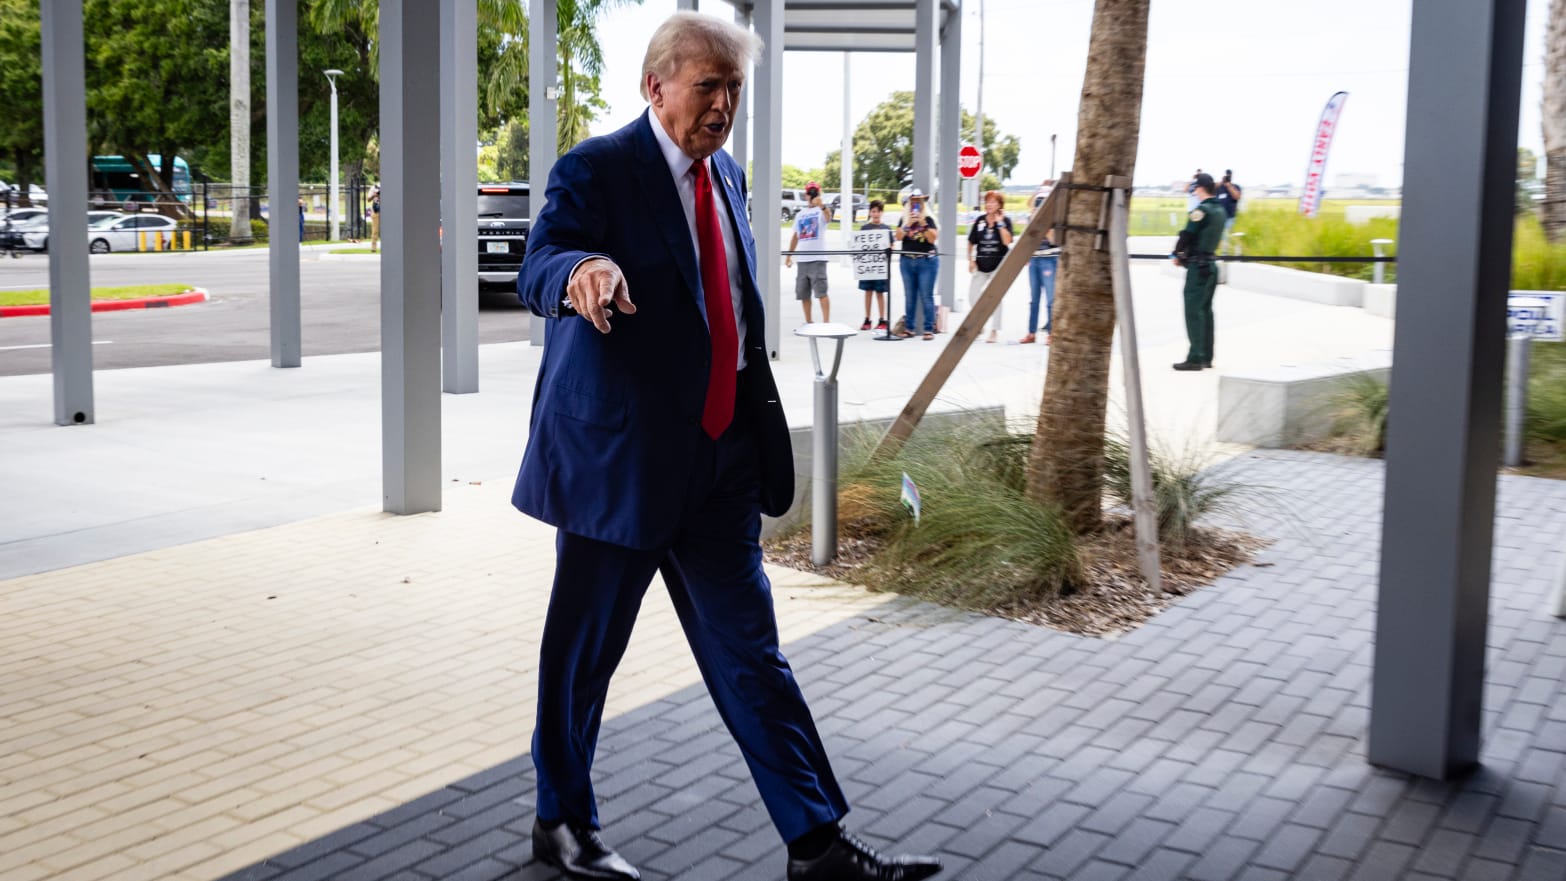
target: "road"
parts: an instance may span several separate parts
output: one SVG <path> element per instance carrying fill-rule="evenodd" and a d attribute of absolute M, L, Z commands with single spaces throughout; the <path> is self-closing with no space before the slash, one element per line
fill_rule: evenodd
<path fill-rule="evenodd" d="M 95 287 L 179 282 L 203 288 L 212 296 L 207 303 L 162 309 L 93 313 L 93 367 L 103 369 L 261 359 L 270 359 L 267 250 L 196 253 L 98 255 L 91 258 L 91 282 Z M 332 258 L 308 249 L 301 258 L 303 356 L 375 351 L 380 349 L 379 261 L 373 258 Z M 0 318 L 0 376 L 50 372 L 50 319 L 46 317 Z M 479 341 L 484 344 L 528 339 L 529 315 L 508 297 L 491 295 L 480 300 Z M 19 259 L 0 259 L 0 292 L 49 287 L 47 256 L 27 255 Z"/>

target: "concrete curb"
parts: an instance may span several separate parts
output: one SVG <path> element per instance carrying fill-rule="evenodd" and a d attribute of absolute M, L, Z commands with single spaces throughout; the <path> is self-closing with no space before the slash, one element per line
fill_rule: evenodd
<path fill-rule="evenodd" d="M 205 289 L 194 287 L 183 293 L 165 296 L 139 298 L 120 300 L 105 300 L 92 303 L 91 312 L 121 311 L 135 309 L 161 308 L 185 305 L 207 301 L 210 297 Z M 37 305 L 0 306 L 0 318 L 10 317 L 45 316 L 50 314 L 50 304 L 35 304 Z"/>

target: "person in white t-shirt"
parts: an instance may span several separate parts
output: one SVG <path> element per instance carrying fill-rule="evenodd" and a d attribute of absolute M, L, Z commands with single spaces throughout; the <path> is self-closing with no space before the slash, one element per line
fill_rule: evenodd
<path fill-rule="evenodd" d="M 830 322 L 830 304 L 827 285 L 827 268 L 828 256 L 824 254 L 826 229 L 831 217 L 829 209 L 824 207 L 818 183 L 810 182 L 805 190 L 810 206 L 796 214 L 793 224 L 794 229 L 788 250 L 792 253 L 785 258 L 785 266 L 798 265 L 795 293 L 802 306 L 806 323 L 812 323 L 812 296 L 821 302 L 822 322 Z"/>

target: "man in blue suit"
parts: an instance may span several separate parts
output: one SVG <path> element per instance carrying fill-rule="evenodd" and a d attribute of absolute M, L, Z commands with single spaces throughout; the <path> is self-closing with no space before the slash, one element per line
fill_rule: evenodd
<path fill-rule="evenodd" d="M 537 816 L 532 835 L 535 857 L 575 878 L 638 879 L 639 873 L 602 841 L 590 773 L 609 680 L 626 647 L 643 596 L 655 572 L 661 572 L 708 689 L 755 778 L 767 811 L 789 848 L 789 881 L 912 881 L 938 872 L 940 863 L 927 857 L 883 858 L 837 824 L 848 810 L 802 695 L 781 650 L 759 541 L 760 515 L 784 513 L 793 501 L 793 466 L 788 431 L 764 346 L 764 313 L 755 280 L 757 248 L 746 218 L 744 171 L 721 148 L 730 134 L 746 68 L 761 45 L 752 34 L 720 19 L 680 12 L 660 26 L 649 44 L 641 87 L 651 110 L 618 132 L 586 141 L 557 161 L 518 281 L 522 302 L 548 320 L 527 445 L 513 499 L 516 508 L 558 527 L 556 572 L 541 648 L 538 709 L 532 751 L 537 777 Z M 775 259 L 776 234 L 769 229 L 763 259 Z"/>

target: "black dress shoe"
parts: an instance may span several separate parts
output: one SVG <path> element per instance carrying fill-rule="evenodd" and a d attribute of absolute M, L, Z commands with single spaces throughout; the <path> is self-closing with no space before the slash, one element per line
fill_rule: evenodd
<path fill-rule="evenodd" d="M 1182 361 L 1172 365 L 1174 370 L 1179 371 L 1200 371 L 1203 367 L 1202 363 L 1189 361 Z"/>
<path fill-rule="evenodd" d="M 847 830 L 839 830 L 837 838 L 823 855 L 811 860 L 790 859 L 787 868 L 787 881 L 915 881 L 937 874 L 942 868 L 938 859 L 930 856 L 911 856 L 883 857 Z"/>
<path fill-rule="evenodd" d="M 532 832 L 532 844 L 535 859 L 560 870 L 571 879 L 606 879 L 610 881 L 640 881 L 640 872 L 603 843 L 596 830 L 563 822 L 551 829 L 536 820 Z"/>

